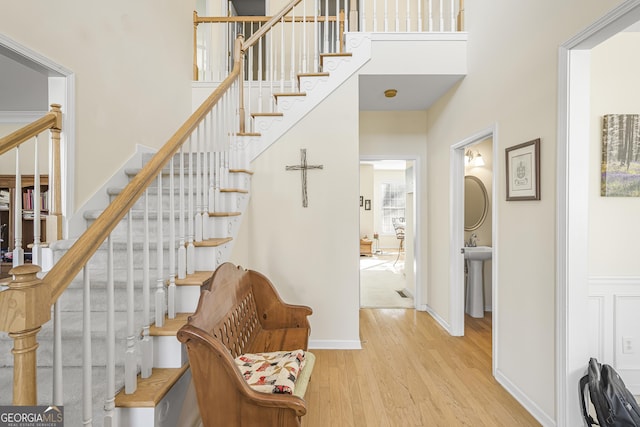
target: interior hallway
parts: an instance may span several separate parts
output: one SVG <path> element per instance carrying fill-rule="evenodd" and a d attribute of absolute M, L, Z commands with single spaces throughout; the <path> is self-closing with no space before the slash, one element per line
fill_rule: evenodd
<path fill-rule="evenodd" d="M 349 426 L 361 427 L 382 426 L 492 426 L 537 426 L 541 425 L 491 376 L 491 316 L 487 315 L 482 319 L 466 318 L 466 337 L 452 337 L 438 325 L 429 314 L 409 309 L 360 309 L 360 326 L 363 350 L 312 350 L 317 358 L 312 379 L 305 395 L 309 411 L 302 419 L 302 427 Z"/>
<path fill-rule="evenodd" d="M 399 258 L 397 252 L 391 252 L 387 250 L 372 256 L 360 256 L 360 306 L 368 308 L 414 308 L 414 300 L 412 296 L 406 292 L 402 292 L 406 286 L 406 278 L 404 274 L 404 252 L 400 253 Z"/>

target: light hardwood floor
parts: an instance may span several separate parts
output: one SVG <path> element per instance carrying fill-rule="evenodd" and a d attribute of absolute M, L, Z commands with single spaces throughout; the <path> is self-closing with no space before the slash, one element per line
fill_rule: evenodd
<path fill-rule="evenodd" d="M 302 419 L 302 427 L 385 426 L 536 426 L 540 425 L 524 408 L 503 389 L 491 375 L 491 318 L 475 319 L 467 316 L 465 337 L 451 337 L 426 313 L 408 309 L 362 309 L 360 313 L 362 350 L 312 350 L 317 358 L 311 381 L 306 393 L 308 412 Z"/>

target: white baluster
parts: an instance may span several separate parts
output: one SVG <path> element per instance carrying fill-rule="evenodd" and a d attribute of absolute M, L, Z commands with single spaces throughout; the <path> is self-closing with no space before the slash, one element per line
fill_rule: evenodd
<path fill-rule="evenodd" d="M 196 182 L 196 212 L 194 220 L 195 222 L 195 242 L 202 242 L 202 225 L 203 221 L 202 214 L 202 199 L 201 176 L 201 148 L 203 136 L 202 135 L 202 126 L 198 126 L 197 131 L 197 140 L 196 163 L 196 174 L 195 178 Z"/>
<path fill-rule="evenodd" d="M 443 4 L 443 0 L 439 0 L 439 31 L 442 32 L 444 31 L 444 15 Z"/>
<path fill-rule="evenodd" d="M 20 162 L 19 147 L 16 147 L 16 165 L 15 184 L 14 217 L 16 220 L 14 226 L 15 245 L 13 252 L 13 267 L 14 267 L 24 264 L 24 251 L 22 247 L 22 220 L 21 222 L 22 214 L 22 202 L 23 204 L 22 189 L 20 167 Z"/>
<path fill-rule="evenodd" d="M 340 52 L 340 25 L 339 21 L 340 9 L 340 0 L 335 0 L 335 8 L 336 6 L 335 17 L 336 19 L 334 23 L 335 31 L 334 30 L 335 36 L 334 52 Z"/>
<path fill-rule="evenodd" d="M 275 62 L 276 60 L 273 43 L 273 35 L 269 33 L 269 55 L 270 59 L 269 64 L 269 94 L 271 95 L 269 98 L 269 112 L 275 112 L 275 104 L 273 96 L 274 90 L 274 83 L 276 78 L 275 74 L 276 66 Z"/>
<path fill-rule="evenodd" d="M 406 6 L 405 4 L 406 10 L 405 30 L 405 32 L 410 32 L 411 30 L 411 22 L 410 15 L 411 17 L 410 9 L 411 7 L 410 0 L 406 0 Z"/>
<path fill-rule="evenodd" d="M 377 32 L 377 19 L 378 21 L 377 12 L 377 0 L 373 0 L 373 32 Z"/>
<path fill-rule="evenodd" d="M 450 31 L 452 32 L 456 31 L 456 24 L 455 7 L 454 0 L 450 0 Z"/>
<path fill-rule="evenodd" d="M 350 7 L 349 0 L 345 0 L 344 10 L 345 12 L 345 32 L 349 32 L 350 30 L 350 25 L 349 27 L 350 19 Z"/>
<path fill-rule="evenodd" d="M 307 28 L 307 13 L 306 4 L 307 2 L 303 0 L 303 9 L 302 32 L 302 53 L 301 57 L 302 67 L 301 69 L 303 73 L 306 73 L 308 70 L 307 62 L 308 60 L 306 38 Z"/>
<path fill-rule="evenodd" d="M 185 200 L 184 194 L 185 190 L 184 179 L 185 170 L 184 165 L 184 151 L 181 145 L 180 152 L 180 167 L 179 190 L 179 217 L 180 235 L 178 247 L 178 279 L 182 279 L 186 278 L 187 260 L 186 248 L 185 246 L 186 242 L 185 219 Z"/>
<path fill-rule="evenodd" d="M 324 27 L 324 45 L 322 51 L 324 53 L 330 53 L 329 40 L 329 0 L 325 0 L 325 7 L 324 24 L 323 29 Z"/>
<path fill-rule="evenodd" d="M 53 348 L 53 378 L 52 403 L 57 406 L 60 406 L 64 404 L 63 393 L 63 375 L 62 352 L 62 338 L 61 313 L 59 299 L 54 305 L 53 324 L 54 335 Z"/>
<path fill-rule="evenodd" d="M 292 13 L 291 32 L 290 58 L 290 78 L 291 90 L 295 92 L 295 74 L 296 76 L 295 67 L 295 53 L 296 49 L 295 38 L 295 30 L 296 26 L 295 19 L 295 8 L 293 8 L 291 12 Z"/>
<path fill-rule="evenodd" d="M 188 201 L 187 205 L 188 213 L 187 217 L 188 219 L 188 231 L 186 257 L 187 261 L 186 270 L 186 274 L 193 274 L 195 262 L 194 261 L 195 252 L 194 241 L 194 221 L 193 190 L 194 192 L 193 183 L 193 134 L 189 138 L 188 161 Z"/>
<path fill-rule="evenodd" d="M 149 336 L 149 331 L 150 327 L 149 322 L 151 318 L 150 309 L 150 249 L 149 214 L 149 190 L 147 189 L 144 194 L 143 209 L 143 281 L 142 285 L 143 297 L 143 317 L 144 321 L 143 332 L 143 337 L 141 345 L 141 350 L 142 354 L 141 361 L 141 378 L 150 378 L 152 371 L 153 351 L 152 342 Z"/>
<path fill-rule="evenodd" d="M 366 32 L 366 10 L 365 6 L 366 2 L 362 1 L 359 3 L 361 7 L 360 14 L 360 31 L 362 32 Z"/>
<path fill-rule="evenodd" d="M 41 266 L 41 215 L 40 176 L 38 142 L 37 135 L 34 139 L 34 150 L 35 154 L 34 171 L 34 189 L 32 195 L 32 205 L 34 217 L 33 220 L 33 231 L 34 239 L 32 249 L 32 263 Z"/>
<path fill-rule="evenodd" d="M 319 0 L 314 0 L 314 31 L 313 29 L 314 39 L 313 43 L 314 45 L 314 68 L 313 68 L 315 72 L 320 72 L 319 65 L 319 56 L 320 54 L 318 37 L 319 31 L 318 19 L 319 7 Z"/>
<path fill-rule="evenodd" d="M 115 290 L 113 272 L 114 274 L 113 247 L 113 243 L 111 235 L 107 239 L 107 261 L 106 304 L 107 306 L 106 317 L 106 393 L 104 407 L 104 425 L 115 427 L 117 424 L 115 418 L 115 396 L 116 392 L 115 383 L 115 342 L 116 338 L 115 331 Z"/>
<path fill-rule="evenodd" d="M 156 326 L 161 327 L 164 325 L 165 305 L 164 275 L 163 258 L 164 249 L 163 248 L 163 221 L 162 198 L 162 173 L 159 173 L 157 180 L 158 194 L 156 213 L 157 217 L 156 244 L 157 266 L 156 264 L 157 274 L 155 300 L 155 322 Z"/>
<path fill-rule="evenodd" d="M 208 154 L 210 150 L 209 148 L 212 132 L 211 126 L 212 118 L 212 113 L 211 111 L 204 117 L 204 136 L 202 157 L 202 166 L 203 170 L 202 177 L 202 235 L 203 240 L 209 239 L 211 232 L 209 228 L 210 223 L 209 220 L 209 210 L 208 208 L 209 204 L 208 200 L 209 194 L 209 174 L 210 172 L 209 167 Z"/>
<path fill-rule="evenodd" d="M 433 0 L 428 0 L 428 31 L 431 32 L 433 31 Z"/>
<path fill-rule="evenodd" d="M 418 0 L 417 3 L 417 30 L 418 32 L 422 32 L 422 0 Z"/>
<path fill-rule="evenodd" d="M 258 85 L 258 112 L 263 112 L 263 92 L 262 94 L 264 77 L 263 74 L 263 43 L 264 37 L 261 37 L 258 41 L 258 79 L 257 77 Z"/>
<path fill-rule="evenodd" d="M 135 301 L 134 280 L 134 262 L 133 239 L 133 212 L 130 210 L 127 215 L 127 275 L 126 296 L 127 304 L 126 308 L 127 330 L 125 361 L 125 393 L 130 394 L 135 392 L 137 388 L 136 376 L 137 372 L 137 362 L 135 349 L 136 339 L 134 320 L 134 305 Z"/>
<path fill-rule="evenodd" d="M 285 71 L 285 32 L 284 34 L 285 26 L 285 21 L 283 16 L 280 23 L 281 30 L 280 53 L 280 91 L 282 92 L 284 91 Z"/>
<path fill-rule="evenodd" d="M 389 29 L 388 22 L 388 0 L 384 0 L 384 32 L 388 32 L 388 27 Z"/>
<path fill-rule="evenodd" d="M 83 425 L 92 425 L 92 361 L 91 338 L 91 318 L 90 295 L 90 278 L 88 266 L 85 266 L 83 270 L 83 331 L 82 335 L 83 349 L 82 363 L 83 391 L 82 405 Z"/>
<path fill-rule="evenodd" d="M 172 156 L 170 161 L 169 208 L 169 262 L 169 278 L 167 310 L 169 319 L 174 319 L 176 314 L 175 306 L 176 282 L 176 234 L 175 229 L 176 225 L 175 218 L 175 203 L 174 160 L 175 156 Z"/>
<path fill-rule="evenodd" d="M 215 195 L 215 178 L 216 172 L 214 159 L 215 155 L 215 151 L 216 139 L 220 137 L 219 132 L 216 136 L 215 132 L 212 132 L 212 138 L 209 151 L 210 173 L 210 181 L 208 187 L 208 212 L 216 212 Z M 214 124 L 214 129 L 216 130 L 220 128 L 220 121 L 221 109 L 217 104 L 214 109 L 215 116 Z M 209 237 L 216 237 L 215 232 L 212 226 Z"/>

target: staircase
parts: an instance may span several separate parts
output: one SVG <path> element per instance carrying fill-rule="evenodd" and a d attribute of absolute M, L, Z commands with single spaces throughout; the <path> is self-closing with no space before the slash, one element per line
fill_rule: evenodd
<path fill-rule="evenodd" d="M 196 308 L 201 286 L 211 275 L 214 269 L 229 258 L 234 239 L 237 235 L 249 200 L 252 173 L 248 168 L 248 160 L 258 156 L 366 62 L 370 53 L 361 49 L 357 54 L 351 53 L 322 55 L 323 72 L 298 74 L 298 87 L 295 92 L 274 94 L 278 110 L 273 113 L 252 113 L 252 130 L 237 136 L 236 144 L 231 146 L 244 161 L 236 161 L 237 169 L 229 169 L 221 180 L 215 211 L 211 211 L 198 200 L 198 188 L 205 201 L 207 180 L 202 178 L 209 158 L 206 152 L 175 154 L 173 171 L 167 166 L 162 169 L 160 183 L 152 184 L 111 233 L 110 243 L 104 242 L 88 263 L 87 278 L 79 273 L 57 303 L 62 325 L 65 418 L 74 425 L 91 416 L 93 425 L 177 425 L 190 376 L 186 354 L 174 335 Z M 193 242 L 193 272 L 182 279 L 177 278 L 170 256 L 170 246 L 176 251 L 177 243 L 188 245 L 190 231 L 198 226 L 187 219 L 189 212 L 196 213 L 203 211 L 202 240 Z M 91 414 L 83 413 L 83 363 L 83 302 L 86 298 L 90 301 L 91 320 L 92 402 Z M 138 374 L 136 393 L 128 394 L 121 390 L 125 385 L 124 374 L 128 348 L 132 348 L 138 372 L 150 357 L 143 356 L 147 332 L 152 344 L 152 375 L 144 379 Z M 115 384 L 108 386 L 107 334 L 108 300 L 112 292 L 115 303 Z M 47 322 L 39 334 L 38 365 L 50 368 L 53 364 L 54 343 L 53 322 Z M 154 323 L 155 301 L 167 302 L 166 293 L 172 293 L 175 284 L 175 318 L 164 317 L 162 327 Z M 38 402 L 52 402 L 51 369 L 40 369 Z M 0 366 L 11 366 L 11 341 L 3 338 L 0 342 Z M 75 241 L 60 241 L 51 245 L 56 263 Z M 145 155 L 139 168 L 126 168 L 121 171 L 131 182 L 152 156 Z M 126 310 L 128 300 L 133 300 L 134 337 L 128 333 L 127 317 L 133 315 Z M 88 227 L 100 216 L 102 210 L 86 210 L 83 215 Z M 0 368 L 1 384 L 11 384 L 11 368 Z M 110 187 L 105 190 L 111 200 L 121 194 L 122 188 Z M 179 206 L 193 202 L 191 210 L 180 216 Z M 172 226 L 176 232 L 172 246 L 166 233 Z M 192 178 L 202 180 L 204 190 L 194 184 L 188 185 Z M 114 400 L 108 398 L 110 386 L 119 391 Z M 0 404 L 9 404 L 10 394 L 2 394 Z M 163 233 L 158 246 L 155 238 L 161 228 Z M 157 291 L 162 293 L 159 300 L 152 297 Z M 127 290 L 128 283 L 133 283 L 133 291 Z M 149 289 L 145 291 L 142 283 L 149 283 Z M 184 186 L 176 184 L 181 180 L 181 169 Z M 110 260 L 109 246 L 114 247 Z M 110 279 L 114 290 L 109 290 Z M 113 270 L 107 268 L 111 262 Z"/>

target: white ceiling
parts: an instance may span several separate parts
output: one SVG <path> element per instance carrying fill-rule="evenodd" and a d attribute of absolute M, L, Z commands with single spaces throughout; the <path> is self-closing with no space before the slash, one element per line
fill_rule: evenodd
<path fill-rule="evenodd" d="M 459 75 L 361 75 L 359 79 L 359 111 L 387 111 L 410 110 L 425 110 L 441 97 L 459 81 L 465 76 Z M 397 89 L 397 95 L 393 98 L 385 98 L 384 91 L 388 89 Z"/>

